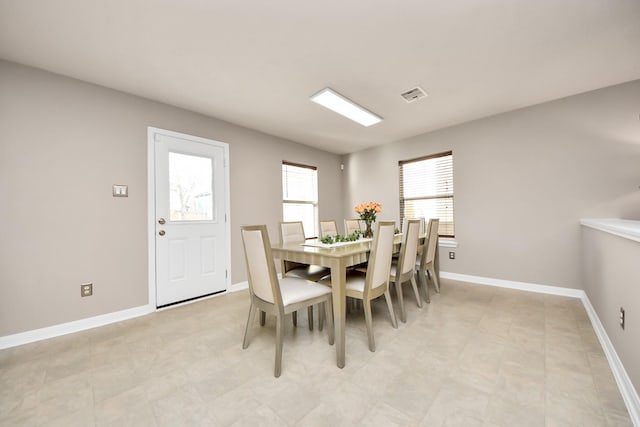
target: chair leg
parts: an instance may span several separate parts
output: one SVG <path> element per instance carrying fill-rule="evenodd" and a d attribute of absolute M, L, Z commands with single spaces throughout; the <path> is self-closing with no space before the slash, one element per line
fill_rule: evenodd
<path fill-rule="evenodd" d="M 325 315 L 327 326 L 327 330 L 329 337 L 329 344 L 332 345 L 334 344 L 334 331 L 333 314 L 333 310 L 331 297 L 329 297 L 327 301 L 323 304 L 325 308 Z"/>
<path fill-rule="evenodd" d="M 313 331 L 313 306 L 311 305 L 309 306 L 308 307 L 308 326 L 310 331 Z"/>
<path fill-rule="evenodd" d="M 347 300 L 347 312 L 351 312 L 359 310 L 359 305 L 361 301 L 360 299 L 348 297 Z"/>
<path fill-rule="evenodd" d="M 294 327 L 297 327 L 297 312 L 295 311 L 293 312 L 292 313 L 292 322 Z"/>
<path fill-rule="evenodd" d="M 404 303 L 403 296 L 402 283 L 398 282 L 395 282 L 396 293 L 398 297 L 398 301 L 400 308 L 400 320 L 404 323 L 406 323 L 406 316 Z"/>
<path fill-rule="evenodd" d="M 266 312 L 260 310 L 260 326 L 265 326 L 266 320 Z"/>
<path fill-rule="evenodd" d="M 375 352 L 375 343 L 373 333 L 372 317 L 371 304 L 370 300 L 365 301 L 363 300 L 364 311 L 367 331 L 369 348 L 370 352 Z"/>
<path fill-rule="evenodd" d="M 284 320 L 282 315 L 277 315 L 276 324 L 276 344 L 275 365 L 274 376 L 279 377 L 281 373 L 282 358 L 283 340 L 283 324 Z"/>
<path fill-rule="evenodd" d="M 429 276 L 430 276 L 434 283 L 435 288 L 437 293 L 440 293 L 440 289 L 439 282 L 438 278 L 433 267 L 432 267 L 428 269 Z"/>
<path fill-rule="evenodd" d="M 252 325 L 255 319 L 255 316 L 256 308 L 252 303 L 250 307 L 248 319 L 246 327 L 243 342 L 243 349 L 247 348 L 249 344 L 249 338 L 251 325 Z M 261 311 L 261 314 L 265 314 L 265 313 Z"/>
<path fill-rule="evenodd" d="M 387 291 L 385 291 L 384 295 L 392 322 L 392 326 L 397 329 L 398 327 L 397 321 L 394 310 L 392 304 L 391 297 L 388 289 Z"/>
<path fill-rule="evenodd" d="M 420 281 L 421 285 L 424 290 L 425 294 L 425 301 L 430 304 L 430 300 L 428 286 L 426 274 L 423 270 L 418 270 L 417 275 L 418 273 L 418 280 Z"/>
<path fill-rule="evenodd" d="M 320 303 L 318 307 L 318 329 L 321 333 L 323 331 L 323 327 L 324 321 L 325 311 L 324 309 L 325 303 Z"/>
<path fill-rule="evenodd" d="M 422 308 L 422 299 L 419 293 L 415 279 L 416 278 L 412 276 L 411 279 L 411 284 L 414 291 L 415 297 L 416 295 L 417 304 L 419 308 Z"/>

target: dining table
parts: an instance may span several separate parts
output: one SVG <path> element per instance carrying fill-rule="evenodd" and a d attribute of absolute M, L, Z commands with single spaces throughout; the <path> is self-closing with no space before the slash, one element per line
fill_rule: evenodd
<path fill-rule="evenodd" d="M 292 243 L 274 243 L 271 248 L 273 257 L 283 260 L 327 267 L 331 269 L 331 280 L 334 321 L 337 366 L 342 369 L 345 365 L 345 331 L 346 309 L 346 294 L 345 290 L 347 271 L 349 267 L 367 262 L 372 243 L 371 239 L 363 239 L 359 241 L 335 245 L 322 245 L 316 238 L 303 243 L 298 242 Z M 394 237 L 394 252 L 398 252 L 401 244 L 402 235 L 397 233 Z M 421 236 L 421 241 L 424 241 L 424 236 Z"/>

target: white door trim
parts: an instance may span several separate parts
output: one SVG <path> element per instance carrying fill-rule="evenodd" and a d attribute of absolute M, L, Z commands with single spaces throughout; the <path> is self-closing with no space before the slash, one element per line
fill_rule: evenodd
<path fill-rule="evenodd" d="M 153 127 L 148 127 L 147 164 L 147 214 L 148 256 L 148 306 L 157 310 L 156 299 L 156 278 L 155 221 L 156 217 L 155 212 L 155 135 L 160 134 L 176 138 L 181 138 L 207 144 L 223 148 L 224 154 L 225 194 L 225 218 L 227 238 L 226 247 L 226 264 L 225 268 L 228 273 L 225 279 L 226 290 L 230 289 L 231 273 L 231 246 L 230 239 L 231 235 L 230 222 L 230 200 L 229 145 L 222 142 L 200 137 Z"/>

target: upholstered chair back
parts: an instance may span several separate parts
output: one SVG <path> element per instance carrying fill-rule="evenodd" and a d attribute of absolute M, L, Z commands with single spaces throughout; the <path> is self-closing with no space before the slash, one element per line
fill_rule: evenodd
<path fill-rule="evenodd" d="M 367 275 L 366 280 L 372 289 L 382 286 L 388 285 L 393 248 L 393 244 L 395 224 L 395 221 L 380 221 L 373 238 L 371 254 L 369 260 L 370 268 L 367 269 Z"/>
<path fill-rule="evenodd" d="M 281 243 L 302 243 L 305 241 L 305 237 L 303 223 L 299 221 L 294 222 L 280 222 Z"/>
<path fill-rule="evenodd" d="M 408 220 L 406 226 L 403 232 L 401 253 L 399 259 L 402 264 L 399 268 L 398 275 L 406 273 L 414 269 L 416 264 L 416 258 L 418 245 L 420 226 L 420 222 L 417 218 L 416 220 Z"/>
<path fill-rule="evenodd" d="M 270 244 L 266 226 L 256 226 L 242 227 L 241 231 L 245 254 L 249 284 L 251 292 L 261 299 L 270 303 L 276 303 L 277 296 L 273 295 L 279 290 L 278 285 L 272 282 L 275 276 L 275 268 L 271 254 Z"/>

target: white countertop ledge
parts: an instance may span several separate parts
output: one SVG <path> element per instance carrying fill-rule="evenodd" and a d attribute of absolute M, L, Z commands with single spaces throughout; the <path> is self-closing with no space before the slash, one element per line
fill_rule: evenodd
<path fill-rule="evenodd" d="M 581 219 L 580 221 L 581 225 L 595 229 L 628 239 L 635 241 L 640 242 L 640 221 L 636 220 L 619 219 L 611 218 L 607 218 L 603 219 Z"/>

